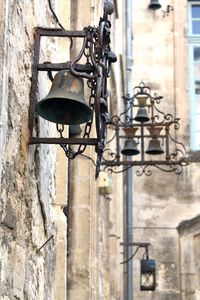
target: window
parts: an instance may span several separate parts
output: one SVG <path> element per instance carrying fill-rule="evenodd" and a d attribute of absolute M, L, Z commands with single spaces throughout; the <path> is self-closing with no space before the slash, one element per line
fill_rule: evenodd
<path fill-rule="evenodd" d="M 190 90 L 190 109 L 191 115 L 190 113 L 191 121 L 191 150 L 200 150 L 200 1 L 190 1 L 189 4 L 189 54 Z"/>

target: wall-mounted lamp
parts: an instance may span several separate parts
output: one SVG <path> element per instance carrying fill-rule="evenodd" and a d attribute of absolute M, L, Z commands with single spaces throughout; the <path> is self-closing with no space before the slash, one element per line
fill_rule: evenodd
<path fill-rule="evenodd" d="M 151 259 L 149 259 L 149 249 L 150 243 L 139 243 L 141 242 L 135 243 L 121 243 L 119 244 L 125 247 L 137 247 L 136 249 L 130 257 L 126 260 L 122 262 L 121 263 L 121 264 L 125 264 L 129 262 L 132 258 L 133 259 L 136 254 L 140 248 L 144 248 L 145 250 L 143 257 L 146 256 L 140 262 L 140 290 L 145 291 L 154 291 L 156 288 L 156 264 L 155 260 Z"/>
<path fill-rule="evenodd" d="M 186 149 L 184 145 L 176 140 L 171 131 L 178 130 L 180 126 L 179 123 L 180 118 L 175 118 L 170 114 L 166 114 L 157 107 L 163 97 L 158 95 L 157 93 L 151 94 L 151 89 L 142 82 L 134 88 L 134 95 L 131 97 L 124 97 L 123 96 L 126 108 L 119 116 L 113 116 L 111 122 L 110 129 L 113 130 L 113 136 L 107 145 L 103 152 L 102 159 L 100 164 L 104 170 L 108 170 L 114 173 L 118 173 L 123 172 L 134 166 L 138 166 L 140 168 L 136 170 L 136 175 L 140 176 L 143 174 L 150 176 L 152 173 L 149 167 L 155 167 L 167 172 L 174 172 L 178 174 L 182 173 L 183 167 L 189 164 L 188 163 L 186 157 Z M 134 156 L 134 160 L 130 160 L 130 156 Z M 125 158 L 129 155 L 129 159 Z M 121 171 L 118 167 L 122 167 Z"/>
<path fill-rule="evenodd" d="M 97 154 L 97 166 L 101 158 L 102 152 L 106 143 L 106 133 L 107 125 L 111 119 L 108 110 L 108 106 L 107 99 L 109 94 L 107 88 L 107 83 L 110 73 L 111 64 L 117 61 L 116 55 L 110 50 L 110 36 L 111 24 L 107 16 L 113 13 L 114 6 L 112 1 L 105 1 L 104 6 L 104 14 L 97 27 L 88 26 L 81 31 L 75 31 L 53 28 L 43 28 L 39 27 L 35 29 L 35 36 L 34 59 L 32 70 L 32 82 L 30 94 L 30 108 L 29 117 L 30 139 L 29 144 L 59 144 L 63 149 L 67 157 L 73 159 L 78 155 L 83 153 L 87 145 L 94 146 Z M 41 42 L 42 37 L 54 37 L 69 38 L 72 42 L 76 38 L 82 41 L 82 46 L 77 56 L 70 61 L 63 63 L 40 62 Z M 41 137 L 35 120 L 38 119 L 38 115 L 48 121 L 56 124 L 59 137 Z M 48 95 L 43 99 L 37 102 L 38 79 L 39 72 L 47 72 L 49 78 L 53 83 Z M 85 99 L 84 92 L 84 85 L 86 88 L 86 83 L 90 92 L 89 100 Z M 69 138 L 63 137 L 64 133 L 65 125 L 69 125 Z M 85 124 L 81 138 L 74 136 L 81 132 L 80 124 Z M 95 137 L 91 137 L 92 125 L 96 130 Z M 77 150 L 72 150 L 70 145 L 77 145 Z M 54 78 L 52 73 L 58 71 Z"/>
<path fill-rule="evenodd" d="M 161 5 L 158 0 L 151 0 L 151 2 L 148 7 L 149 9 L 153 10 L 157 10 L 161 8 Z"/>
<path fill-rule="evenodd" d="M 140 279 L 140 290 L 145 291 L 154 291 L 156 288 L 156 264 L 155 260 L 147 258 L 146 259 L 142 259 L 140 262 L 140 268 L 141 272 Z"/>

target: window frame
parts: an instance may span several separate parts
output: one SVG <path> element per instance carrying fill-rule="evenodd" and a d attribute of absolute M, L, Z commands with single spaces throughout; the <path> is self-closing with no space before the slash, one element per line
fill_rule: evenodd
<path fill-rule="evenodd" d="M 192 7 L 193 5 L 200 6 L 200 1 L 189 1 L 189 17 L 188 15 L 189 22 L 188 26 L 189 32 L 189 37 L 193 37 L 193 38 L 195 37 L 200 38 L 200 33 L 198 34 L 193 34 L 192 31 L 192 20 L 195 19 L 199 20 L 200 22 L 200 17 L 198 18 L 192 18 Z"/>
<path fill-rule="evenodd" d="M 196 47 L 200 47 L 200 33 L 198 34 L 193 34 L 192 31 L 192 5 L 196 5 L 200 6 L 200 0 L 196 1 L 189 1 L 188 4 L 188 35 L 189 57 L 189 88 L 190 110 L 190 142 L 191 150 L 194 151 L 199 151 L 200 149 L 200 141 L 198 147 L 197 143 L 196 134 L 198 131 L 200 136 L 200 130 L 197 130 L 196 125 L 196 116 L 200 114 L 200 113 L 197 114 L 196 106 L 195 91 L 195 83 L 194 68 L 195 64 L 194 57 L 194 48 Z M 200 22 L 200 17 L 199 20 Z"/>

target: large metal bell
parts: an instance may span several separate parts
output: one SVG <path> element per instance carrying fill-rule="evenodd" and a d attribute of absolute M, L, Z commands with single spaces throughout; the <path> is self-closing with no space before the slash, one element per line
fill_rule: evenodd
<path fill-rule="evenodd" d="M 139 154 L 140 151 L 137 148 L 137 142 L 136 144 L 135 140 L 131 139 L 129 139 L 125 141 L 124 147 L 121 151 L 122 154 L 127 156 L 131 156 Z"/>
<path fill-rule="evenodd" d="M 140 107 L 139 106 L 138 111 L 135 118 L 134 117 L 135 121 L 143 123 L 141 122 L 148 122 L 150 119 L 148 115 L 147 110 L 145 107 Z"/>
<path fill-rule="evenodd" d="M 161 5 L 158 0 L 151 0 L 151 2 L 148 7 L 149 9 L 156 10 L 161 8 Z"/>
<path fill-rule="evenodd" d="M 84 123 L 90 120 L 92 115 L 92 111 L 88 104 L 85 102 L 84 95 L 84 83 L 82 78 L 74 76 L 69 71 L 63 70 L 56 74 L 51 88 L 48 95 L 43 99 L 36 105 L 36 110 L 39 115 L 48 121 L 53 122 L 59 124 L 70 124 L 74 125 Z"/>
<path fill-rule="evenodd" d="M 154 138 L 150 140 L 149 143 L 148 150 L 147 148 L 146 153 L 152 155 L 156 155 L 163 154 L 164 152 L 160 144 L 160 141 L 158 139 Z"/>

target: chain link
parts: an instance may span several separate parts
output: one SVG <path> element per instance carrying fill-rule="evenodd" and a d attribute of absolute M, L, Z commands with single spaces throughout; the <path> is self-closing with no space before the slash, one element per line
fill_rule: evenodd
<path fill-rule="evenodd" d="M 94 75 L 98 75 L 99 70 L 97 66 L 102 66 L 101 62 L 103 58 L 105 49 L 105 45 L 101 45 L 102 43 L 104 44 L 104 39 L 105 29 L 100 26 L 98 28 L 89 26 L 87 28 L 88 36 L 85 48 L 83 53 L 86 59 L 86 65 L 94 65 L 95 69 Z M 92 78 L 87 80 L 87 84 L 90 89 L 89 105 L 92 109 L 92 116 L 90 121 L 86 123 L 83 136 L 83 140 L 89 139 L 94 117 L 95 103 L 97 95 L 96 90 L 97 82 L 96 78 Z M 66 156 L 70 159 L 74 159 L 78 155 L 82 154 L 85 150 L 87 146 L 86 144 L 80 144 L 76 152 L 71 149 L 69 145 L 65 144 L 59 144 L 65 152 Z M 57 125 L 57 129 L 60 134 L 60 137 L 63 138 L 64 125 Z M 99 156 L 102 151 L 101 147 L 103 146 L 99 142 L 96 146 L 96 151 Z"/>
<path fill-rule="evenodd" d="M 63 138 L 64 126 L 63 124 L 56 124 L 57 131 L 60 133 L 60 137 Z"/>

